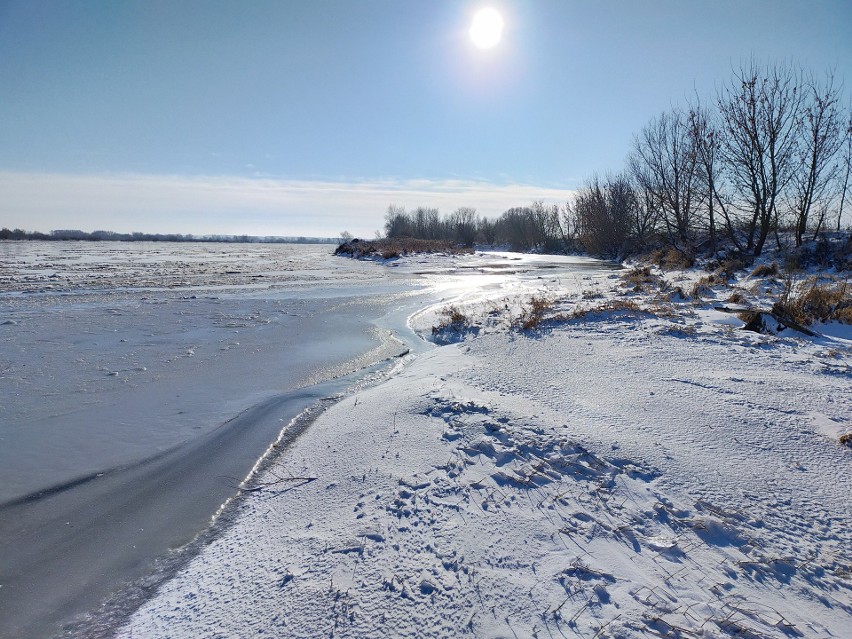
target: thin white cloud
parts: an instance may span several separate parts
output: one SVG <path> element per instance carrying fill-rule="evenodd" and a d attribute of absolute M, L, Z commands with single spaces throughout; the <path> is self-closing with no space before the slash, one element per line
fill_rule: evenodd
<path fill-rule="evenodd" d="M 181 176 L 130 174 L 65 174 L 10 172 L 0 172 L 0 226 L 42 231 L 65 229 L 159 232 L 167 233 L 335 236 L 345 229 L 357 235 L 370 236 L 383 224 L 385 211 L 391 203 L 411 208 L 422 206 L 436 207 L 446 214 L 461 206 L 474 206 L 482 215 L 497 216 L 509 207 L 528 204 L 536 199 L 561 204 L 571 197 L 572 190 L 519 184 L 493 184 L 481 181 L 451 180 L 389 180 L 333 181 L 290 180 L 220 176 Z"/>

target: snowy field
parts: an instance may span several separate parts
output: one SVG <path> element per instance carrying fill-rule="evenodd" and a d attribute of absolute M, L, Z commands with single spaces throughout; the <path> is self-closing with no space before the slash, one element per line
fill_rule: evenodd
<path fill-rule="evenodd" d="M 301 437 L 284 446 L 233 507 L 234 519 L 122 626 L 119 637 L 503 637 L 852 638 L 852 451 L 838 439 L 852 430 L 852 344 L 847 326 L 820 326 L 816 338 L 785 330 L 779 336 L 744 332 L 737 317 L 714 309 L 731 291 L 705 288 L 697 296 L 681 294 L 695 284 L 695 275 L 669 275 L 666 294 L 624 284 L 619 273 L 547 270 L 515 280 L 505 272 L 535 258 L 493 257 L 486 267 L 475 256 L 446 267 L 452 273 L 474 265 L 470 287 L 447 281 L 444 299 L 409 315 L 409 326 L 424 339 L 440 343 L 399 361 L 388 381 L 352 392 L 320 416 Z M 442 272 L 441 257 L 395 262 L 398 270 Z M 764 282 L 741 281 L 742 292 L 762 290 Z M 112 635 L 109 623 L 90 632 Z M 393 269 L 372 263 L 376 276 Z"/>

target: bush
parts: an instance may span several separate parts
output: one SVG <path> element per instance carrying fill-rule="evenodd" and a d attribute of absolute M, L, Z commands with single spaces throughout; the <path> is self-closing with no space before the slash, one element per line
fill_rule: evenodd
<path fill-rule="evenodd" d="M 468 324 L 469 322 L 468 318 L 458 307 L 453 305 L 446 308 L 440 313 L 443 318 L 439 324 L 432 329 L 433 334 L 449 328 L 459 329 Z"/>
<path fill-rule="evenodd" d="M 530 330 L 538 328 L 543 320 L 547 311 L 552 308 L 552 302 L 544 297 L 533 296 L 530 300 L 528 304 L 523 310 L 516 323 L 517 326 L 524 330 Z"/>
<path fill-rule="evenodd" d="M 823 270 L 833 266 L 836 271 L 845 271 L 852 270 L 852 234 L 837 236 L 822 235 L 815 243 L 806 245 L 787 251 L 784 255 L 784 271 L 793 272 L 806 269 L 812 266 L 816 266 Z"/>
<path fill-rule="evenodd" d="M 826 284 L 819 284 L 816 278 L 811 278 L 798 292 L 790 279 L 787 283 L 784 292 L 779 300 L 772 307 L 772 312 L 783 318 L 788 318 L 805 326 L 809 326 L 815 322 L 823 322 L 836 321 L 843 323 L 852 324 L 852 289 L 847 282 L 834 282 Z"/>
<path fill-rule="evenodd" d="M 804 246 L 795 251 L 791 251 L 784 254 L 783 261 L 783 269 L 785 273 L 793 273 L 800 270 L 805 267 L 810 260 L 808 247 Z"/>
<path fill-rule="evenodd" d="M 751 277 L 773 277 L 779 275 L 779 270 L 778 266 L 774 261 L 770 264 L 761 264 L 754 268 L 751 273 Z"/>
<path fill-rule="evenodd" d="M 345 255 L 357 258 L 370 257 L 380 257 L 385 260 L 411 254 L 424 253 L 435 253 L 468 254 L 474 251 L 470 248 L 460 247 L 448 241 L 442 240 L 424 240 L 412 238 L 387 238 L 382 240 L 368 241 L 354 239 L 338 246 L 334 253 L 336 255 Z"/>
<path fill-rule="evenodd" d="M 838 244 L 834 252 L 833 259 L 834 266 L 837 271 L 848 271 L 852 270 L 852 233 L 846 237 L 844 242 Z"/>
<path fill-rule="evenodd" d="M 651 253 L 650 259 L 662 269 L 664 270 L 687 269 L 693 267 L 695 263 L 695 257 L 690 253 L 679 249 L 673 246 L 666 248 L 657 250 Z"/>
<path fill-rule="evenodd" d="M 823 235 L 819 238 L 814 247 L 812 255 L 816 264 L 823 268 L 827 267 L 831 265 L 834 251 L 833 250 L 834 248 L 831 241 Z"/>

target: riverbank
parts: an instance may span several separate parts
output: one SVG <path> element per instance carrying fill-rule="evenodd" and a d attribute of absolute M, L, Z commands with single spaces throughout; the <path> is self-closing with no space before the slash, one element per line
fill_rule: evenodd
<path fill-rule="evenodd" d="M 385 268 L 371 262 L 333 258 L 327 247 L 174 245 L 105 243 L 93 244 L 0 244 L 0 336 L 6 357 L 0 370 L 0 516 L 0 635 L 26 637 L 106 635 L 220 528 L 208 528 L 224 502 L 246 491 L 243 481 L 283 428 L 306 408 L 342 394 L 376 363 L 402 354 L 427 352 L 432 346 L 414 335 L 406 320 L 414 314 L 426 317 L 446 301 L 462 297 L 495 298 L 507 287 L 519 291 L 537 285 L 540 276 L 576 270 L 600 274 L 599 262 L 554 258 L 555 262 L 514 255 L 417 256 Z M 190 550 L 179 550 L 196 537 Z"/>
<path fill-rule="evenodd" d="M 700 281 L 704 273 L 642 271 L 584 279 L 583 275 L 546 277 L 483 295 L 457 295 L 412 317 L 411 324 L 423 335 L 446 345 L 422 354 L 386 383 L 348 397 L 321 416 L 304 437 L 282 452 L 241 505 L 234 523 L 128 621 L 120 637 L 175 637 L 261 635 L 304 637 L 549 636 L 844 637 L 852 607 L 852 513 L 848 507 L 850 450 L 840 440 L 851 424 L 852 336 L 845 325 L 821 324 L 813 337 L 788 329 L 764 334 L 742 330 L 743 320 L 715 307 L 731 303 L 732 282 Z M 743 273 L 732 286 L 756 294 L 774 283 Z"/>
<path fill-rule="evenodd" d="M 308 407 L 351 386 L 359 373 L 407 350 L 389 328 L 375 326 L 390 305 L 412 303 L 426 288 L 411 277 L 389 272 L 362 283 L 362 264 L 339 264 L 328 247 L 57 243 L 0 243 L 0 339 L 4 355 L 0 373 L 0 635 L 20 638 L 57 636 L 64 625 L 141 580 L 156 583 L 158 571 L 167 570 L 174 553 L 210 525 L 211 517 L 237 492 L 242 481 L 286 425 Z"/>

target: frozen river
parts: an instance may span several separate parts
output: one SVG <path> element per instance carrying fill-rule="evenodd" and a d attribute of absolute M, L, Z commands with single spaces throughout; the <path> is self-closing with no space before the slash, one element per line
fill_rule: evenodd
<path fill-rule="evenodd" d="M 397 267 L 333 257 L 328 245 L 1 242 L 0 247 L 0 595 L 0 636 L 50 636 L 115 593 L 145 592 L 139 585 L 166 557 L 200 533 L 290 421 L 324 398 L 337 395 L 367 375 L 379 376 L 398 355 L 431 347 L 413 332 L 411 318 L 422 309 L 462 295 L 498 295 L 507 287 L 534 287 L 538 278 L 600 274 L 600 263 L 568 258 L 531 258 L 505 254 L 413 259 Z"/>
<path fill-rule="evenodd" d="M 371 323 L 391 299 L 405 299 L 423 288 L 422 284 L 373 266 L 331 257 L 329 246 L 197 244 L 0 243 L 0 336 L 3 346 L 0 362 L 0 465 L 4 472 L 0 502 L 5 502 L 162 452 L 215 428 L 244 409 L 281 392 L 340 375 L 393 354 L 399 347 Z"/>

